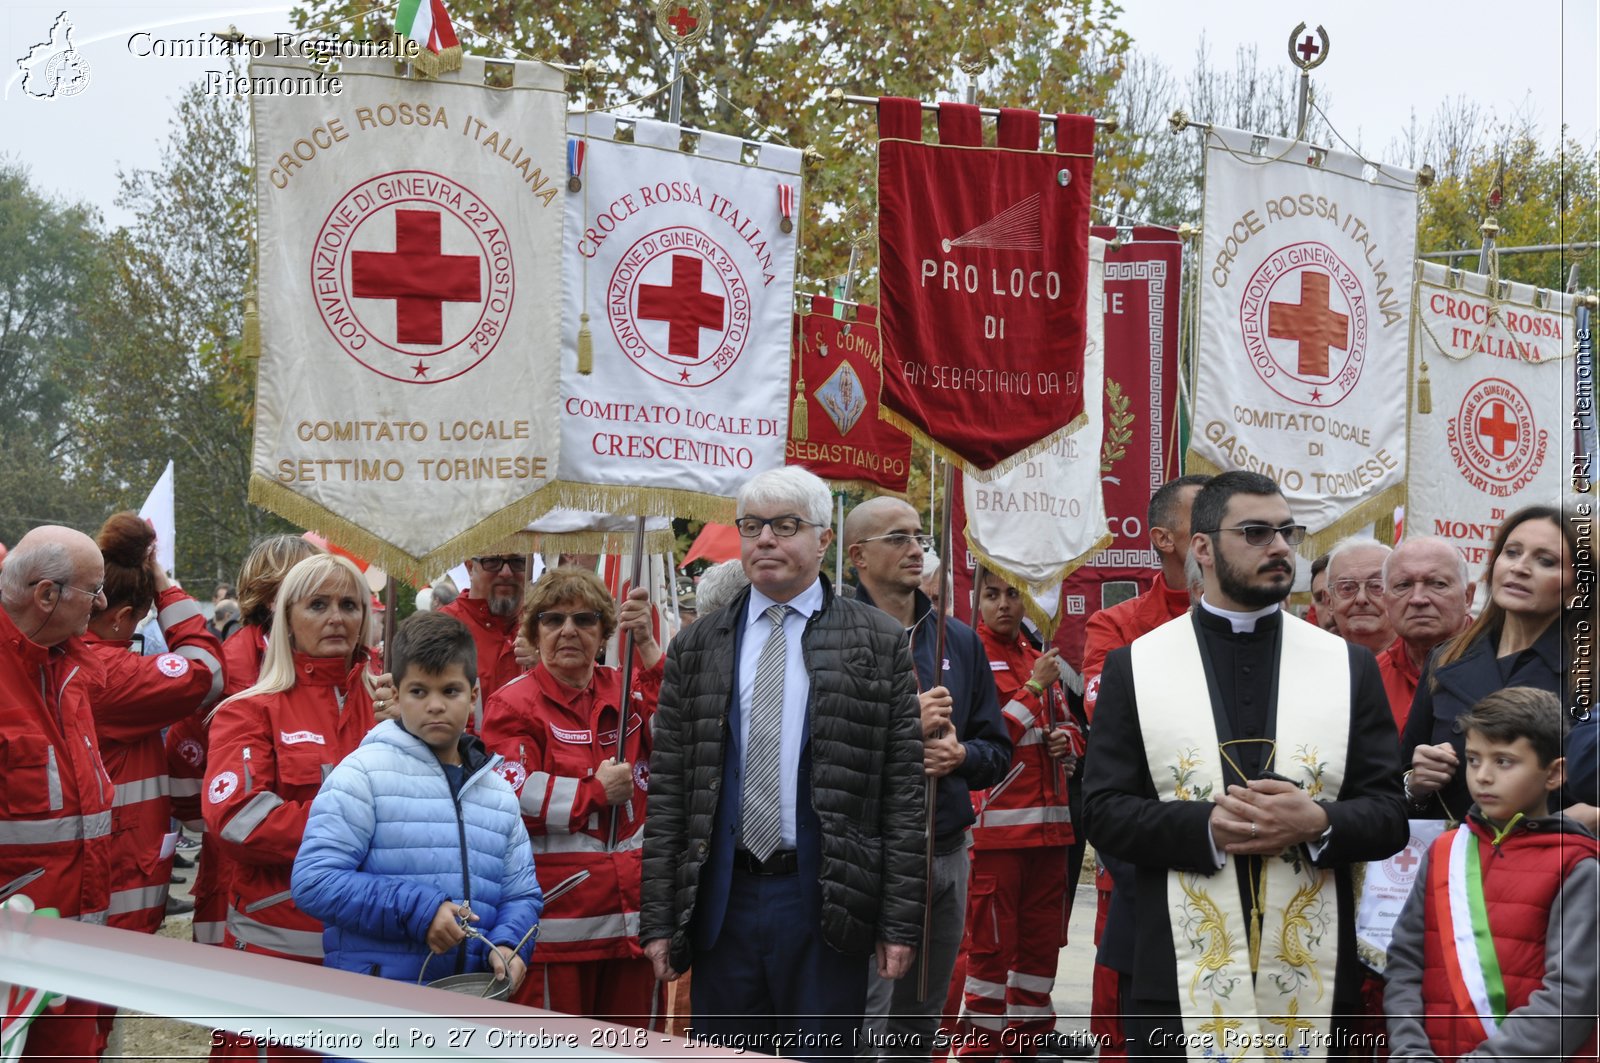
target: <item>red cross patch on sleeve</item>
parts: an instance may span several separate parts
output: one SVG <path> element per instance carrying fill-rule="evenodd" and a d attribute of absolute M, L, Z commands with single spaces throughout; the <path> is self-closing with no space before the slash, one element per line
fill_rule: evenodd
<path fill-rule="evenodd" d="M 185 676 L 189 671 L 191 666 L 188 659 L 175 653 L 164 653 L 155 658 L 155 666 L 165 676 L 176 679 Z"/>

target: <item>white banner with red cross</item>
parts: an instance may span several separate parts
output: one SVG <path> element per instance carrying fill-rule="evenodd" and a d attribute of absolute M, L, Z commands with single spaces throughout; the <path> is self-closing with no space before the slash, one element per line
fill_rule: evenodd
<path fill-rule="evenodd" d="M 395 572 L 421 579 L 516 531 L 546 506 L 533 498 L 555 476 L 559 455 L 557 379 L 563 278 L 560 266 L 565 95 L 561 72 L 539 63 L 496 63 L 510 70 L 510 87 L 487 88 L 484 59 L 467 55 L 461 72 L 427 80 L 396 77 L 392 61 L 343 60 L 338 96 L 252 96 L 259 219 L 260 361 L 250 499 Z M 251 63 L 252 77 L 303 76 L 303 63 L 269 58 Z"/>
<path fill-rule="evenodd" d="M 1413 172 L 1375 166 L 1354 155 L 1214 126 L 1206 139 L 1206 174 L 1193 423 L 1188 472 L 1248 469 L 1276 480 L 1295 514 L 1312 532 L 1310 555 L 1389 512 L 1403 499 L 1406 456 L 1405 371 L 1411 309 L 1408 291 L 1415 249 L 1417 194 Z"/>
<path fill-rule="evenodd" d="M 783 465 L 787 434 L 792 301 L 801 183 L 799 150 L 649 121 L 597 113 L 572 117 L 565 242 L 566 314 L 561 356 L 562 459 L 555 495 L 562 505 L 589 510 L 729 520 L 735 493 L 753 474 Z M 682 150 L 686 133 L 697 150 Z"/>
<path fill-rule="evenodd" d="M 1084 349 L 1084 393 L 1088 401 L 1085 426 L 988 482 L 964 476 L 963 489 L 967 547 L 977 562 L 1023 593 L 1024 610 L 1050 639 L 1060 618 L 1059 603 L 1062 581 L 1081 563 L 1109 544 L 1101 475 L 1101 448 L 1105 424 L 1101 398 L 1104 386 L 1104 285 L 1106 240 L 1089 238 L 1086 329 Z"/>
<path fill-rule="evenodd" d="M 1509 283 L 1496 290 L 1489 276 L 1452 271 L 1437 263 L 1419 264 L 1412 363 L 1417 401 L 1410 419 L 1408 533 L 1441 536 L 1453 543 L 1474 570 L 1487 561 L 1494 533 L 1509 513 L 1528 504 L 1554 504 L 1559 500 L 1568 470 L 1563 459 L 1573 384 L 1571 355 L 1576 335 L 1570 295 Z"/>

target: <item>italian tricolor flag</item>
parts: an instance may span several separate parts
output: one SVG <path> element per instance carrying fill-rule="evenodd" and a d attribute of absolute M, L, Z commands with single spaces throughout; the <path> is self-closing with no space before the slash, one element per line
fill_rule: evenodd
<path fill-rule="evenodd" d="M 414 66 L 423 73 L 431 77 L 443 72 L 459 70 L 462 64 L 462 50 L 450 18 L 442 0 L 400 0 L 396 13 L 396 36 L 416 41 L 420 47 L 418 54 L 412 61 Z"/>

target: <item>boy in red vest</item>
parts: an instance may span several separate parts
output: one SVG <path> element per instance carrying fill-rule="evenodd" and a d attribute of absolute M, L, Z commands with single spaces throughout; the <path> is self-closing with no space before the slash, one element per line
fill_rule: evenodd
<path fill-rule="evenodd" d="M 1481 700 L 1456 726 L 1466 737 L 1466 778 L 1474 804 L 1462 826 L 1439 837 L 1430 847 L 1396 925 L 1388 954 L 1385 1002 L 1392 1060 L 1450 1061 L 1466 1056 L 1537 1060 L 1595 1060 L 1600 973 L 1595 947 L 1600 910 L 1600 842 L 1574 819 L 1548 812 L 1551 796 L 1564 784 L 1563 714 L 1554 694 L 1530 688 L 1506 688 Z"/>

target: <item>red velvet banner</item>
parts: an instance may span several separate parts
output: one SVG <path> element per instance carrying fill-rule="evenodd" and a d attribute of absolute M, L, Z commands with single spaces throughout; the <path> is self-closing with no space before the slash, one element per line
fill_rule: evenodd
<path fill-rule="evenodd" d="M 885 414 L 975 475 L 1002 469 L 1076 426 L 1083 411 L 1082 383 L 1090 196 L 1093 168 L 1093 119 L 1066 115 L 1057 118 L 1057 152 L 1040 151 L 1038 114 L 1006 110 L 997 127 L 998 148 L 983 147 L 977 107 L 941 103 L 939 144 L 923 144 L 919 102 L 885 97 L 879 103 L 880 138 L 878 187 Z"/>
<path fill-rule="evenodd" d="M 1148 590 L 1159 564 L 1149 542 L 1146 514 L 1151 494 L 1165 481 L 1179 474 L 1177 427 L 1179 287 L 1182 244 L 1174 231 L 1156 227 L 1135 227 L 1130 242 L 1106 250 L 1105 305 L 1106 385 L 1103 399 L 1105 426 L 1101 457 L 1105 508 L 1114 543 L 1072 574 L 1062 585 L 1061 621 L 1053 641 L 1073 668 L 1081 667 L 1086 620 L 1093 613 Z M 963 546 L 959 547 L 955 572 L 958 616 L 968 616 L 973 560 Z M 955 540 L 964 545 L 964 512 L 957 507 Z M 1093 235 L 1115 239 L 1116 229 L 1095 227 Z"/>
<path fill-rule="evenodd" d="M 883 376 L 877 308 L 866 305 L 857 306 L 853 321 L 836 318 L 834 299 L 811 295 L 808 313 L 795 315 L 797 366 L 792 380 L 790 430 L 785 463 L 803 466 L 826 480 L 867 485 L 903 496 L 907 489 L 912 449 L 911 437 L 878 415 Z"/>

